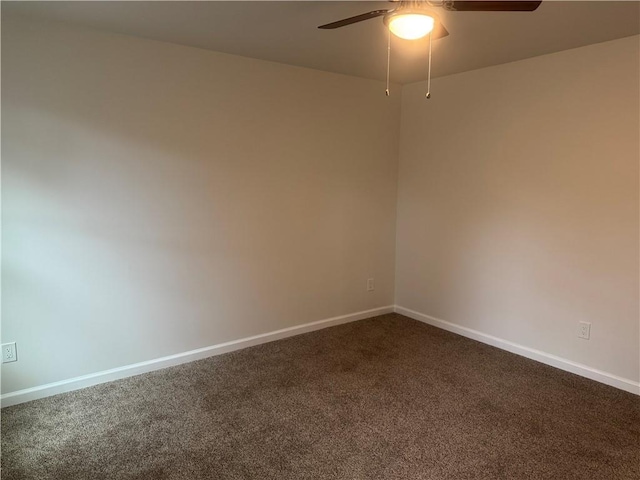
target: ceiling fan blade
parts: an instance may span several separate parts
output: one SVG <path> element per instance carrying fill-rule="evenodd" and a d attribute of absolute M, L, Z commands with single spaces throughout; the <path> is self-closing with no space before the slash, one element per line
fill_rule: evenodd
<path fill-rule="evenodd" d="M 480 0 L 476 1 L 472 0 L 454 0 L 452 4 L 445 4 L 445 8 L 448 10 L 457 11 L 500 11 L 524 11 L 528 12 L 536 10 L 542 2 L 542 0 L 502 0 L 486 1 Z"/>
<path fill-rule="evenodd" d="M 389 10 L 376 10 L 370 12 L 347 18 L 334 22 L 328 24 L 322 25 L 317 28 L 321 29 L 334 29 L 338 28 L 359 22 L 378 17 L 386 14 Z"/>
<path fill-rule="evenodd" d="M 432 33 L 432 39 L 434 40 L 438 39 L 443 38 L 449 35 L 449 33 L 445 27 L 440 22 L 436 22 L 435 26 Z"/>

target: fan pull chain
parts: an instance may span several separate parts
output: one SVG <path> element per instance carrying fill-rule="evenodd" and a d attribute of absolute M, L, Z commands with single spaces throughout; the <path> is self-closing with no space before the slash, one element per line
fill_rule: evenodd
<path fill-rule="evenodd" d="M 429 36 L 429 51 L 428 68 L 427 89 L 426 98 L 429 99 L 431 98 L 430 88 L 431 82 L 431 74 L 432 52 L 432 34 L 430 31 Z"/>
<path fill-rule="evenodd" d="M 387 28 L 388 32 L 388 38 L 387 59 L 387 65 L 386 86 L 386 96 L 390 96 L 389 81 L 390 83 L 390 65 L 391 43 L 391 30 Z"/>

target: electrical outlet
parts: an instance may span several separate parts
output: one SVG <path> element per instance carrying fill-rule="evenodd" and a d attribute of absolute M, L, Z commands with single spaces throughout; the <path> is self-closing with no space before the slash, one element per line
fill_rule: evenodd
<path fill-rule="evenodd" d="M 373 291 L 374 289 L 374 280 L 373 278 L 369 278 L 368 280 L 367 278 L 367 291 Z"/>
<path fill-rule="evenodd" d="M 2 354 L 2 363 L 6 363 L 13 362 L 17 361 L 16 342 L 1 344 Z"/>
<path fill-rule="evenodd" d="M 579 324 L 578 337 L 584 339 L 589 340 L 590 338 L 590 331 L 591 323 L 587 322 L 579 322 Z"/>

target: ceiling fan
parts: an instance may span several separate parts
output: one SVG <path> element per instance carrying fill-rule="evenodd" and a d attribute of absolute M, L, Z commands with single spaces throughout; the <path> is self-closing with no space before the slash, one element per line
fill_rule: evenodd
<path fill-rule="evenodd" d="M 336 29 L 382 16 L 384 24 L 389 28 L 387 55 L 387 82 L 386 95 L 389 96 L 389 71 L 391 44 L 391 33 L 403 39 L 415 40 L 429 35 L 429 65 L 426 97 L 430 99 L 431 55 L 431 40 L 446 37 L 449 33 L 432 11 L 430 7 L 441 7 L 448 11 L 499 12 L 532 12 L 540 6 L 543 0 L 409 0 L 388 0 L 395 3 L 400 3 L 398 7 L 387 10 L 382 9 L 372 11 L 319 26 L 318 29 Z"/>
<path fill-rule="evenodd" d="M 435 39 L 447 36 L 448 32 L 430 11 L 428 7 L 441 7 L 448 11 L 504 12 L 530 12 L 536 10 L 543 0 L 495 0 L 491 1 L 477 0 L 424 0 L 402 1 L 394 0 L 401 5 L 395 8 L 387 10 L 376 10 L 322 25 L 317 28 L 322 29 L 334 29 L 382 16 L 384 22 L 393 33 L 401 38 L 410 39 L 416 39 L 421 38 L 433 31 L 433 38 Z"/>

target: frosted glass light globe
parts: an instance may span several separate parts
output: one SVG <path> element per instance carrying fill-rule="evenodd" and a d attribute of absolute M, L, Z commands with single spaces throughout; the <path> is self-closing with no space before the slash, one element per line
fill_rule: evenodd
<path fill-rule="evenodd" d="M 412 40 L 421 38 L 427 35 L 433 30 L 435 23 L 434 18 L 426 14 L 412 13 L 407 13 L 405 14 L 398 14 L 391 17 L 388 22 L 388 27 L 394 35 L 404 39 Z"/>

